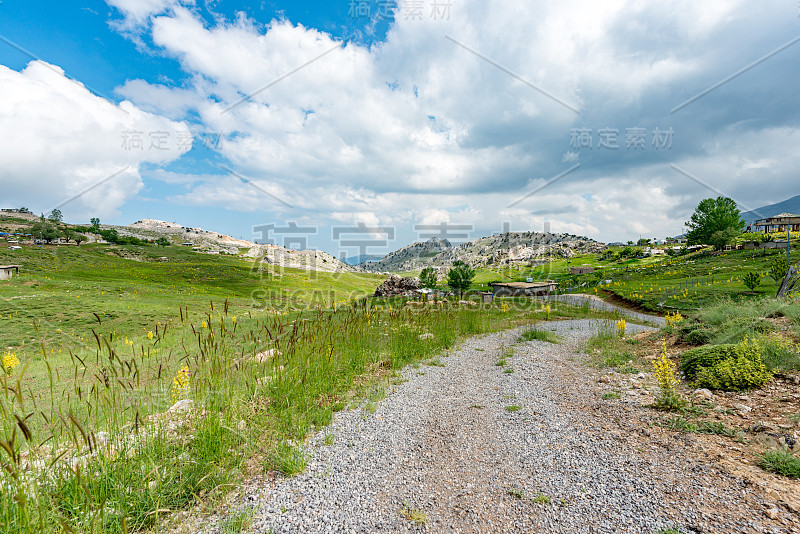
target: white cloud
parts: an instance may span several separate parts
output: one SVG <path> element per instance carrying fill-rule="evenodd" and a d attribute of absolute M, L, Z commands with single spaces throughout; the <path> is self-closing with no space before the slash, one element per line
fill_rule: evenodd
<path fill-rule="evenodd" d="M 178 158 L 188 148 L 179 145 L 184 142 L 189 143 L 187 126 L 143 111 L 127 101 L 117 105 L 93 94 L 80 84 L 68 79 L 59 68 L 40 61 L 32 61 L 21 73 L 0 65 L 0 134 L 4 141 L 0 146 L 0 182 L 3 188 L 3 201 L 12 205 L 26 203 L 28 208 L 38 211 L 47 210 L 63 204 L 62 210 L 67 217 L 88 220 L 89 216 L 111 217 L 119 207 L 141 189 L 140 165 L 144 163 L 162 164 Z M 142 139 L 141 150 L 127 143 Z"/>
<path fill-rule="evenodd" d="M 107 4 L 117 9 L 123 14 L 124 19 L 118 28 L 131 30 L 146 24 L 152 16 L 163 13 L 181 4 L 194 4 L 193 0 L 106 0 Z"/>
<path fill-rule="evenodd" d="M 172 198 L 177 202 L 247 211 L 268 208 L 277 214 L 315 216 L 323 222 L 362 217 L 393 224 L 468 219 L 478 227 L 499 229 L 500 218 L 507 217 L 516 225 L 539 229 L 547 218 L 555 230 L 616 238 L 679 233 L 691 207 L 708 192 L 668 167 L 672 161 L 700 174 L 715 187 L 733 196 L 756 189 L 752 184 L 765 176 L 775 177 L 773 189 L 778 201 L 796 163 L 790 143 L 798 125 L 751 124 L 747 133 L 727 131 L 725 121 L 748 108 L 741 104 L 753 96 L 731 97 L 743 84 L 759 82 L 743 76 L 679 113 L 670 115 L 671 108 L 743 66 L 742 54 L 732 53 L 732 43 L 751 53 L 778 32 L 773 22 L 785 19 L 778 7 L 767 8 L 738 0 L 680 1 L 666 4 L 635 0 L 500 4 L 469 0 L 453 3 L 451 20 L 406 20 L 400 11 L 384 42 L 372 46 L 340 45 L 326 33 L 282 20 L 263 26 L 242 16 L 210 25 L 179 3 L 151 0 L 148 7 L 130 8 L 130 20 L 147 20 L 153 44 L 179 61 L 189 77 L 180 89 L 134 80 L 120 87 L 118 92 L 143 107 L 176 118 L 196 113 L 203 128 L 226 136 L 219 151 L 239 173 L 293 206 L 293 211 L 235 177 L 207 177 L 194 184 L 189 192 Z M 621 128 L 638 126 L 676 128 L 676 145 L 672 152 L 589 154 L 568 148 L 571 127 Z M 513 211 L 507 206 L 526 191 L 565 170 L 577 160 L 582 168 Z M 453 42 L 446 35 L 492 60 L 488 62 Z M 702 138 L 704 127 L 713 131 L 714 140 Z M 556 100 L 578 107 L 578 115 Z M 567 205 L 577 208 L 568 214 L 558 210 Z"/>

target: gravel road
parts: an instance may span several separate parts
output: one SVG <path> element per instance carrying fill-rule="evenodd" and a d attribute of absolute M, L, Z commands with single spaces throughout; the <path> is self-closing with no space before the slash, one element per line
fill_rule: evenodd
<path fill-rule="evenodd" d="M 648 410 L 630 398 L 602 400 L 597 371 L 587 366 L 579 344 L 606 321 L 576 320 L 546 323 L 540 327 L 556 331 L 565 341 L 556 345 L 540 341 L 518 342 L 519 329 L 468 339 L 440 359 L 446 366 L 409 367 L 401 373 L 408 381 L 390 387 L 390 393 L 372 414 L 362 408 L 338 413 L 327 433 L 335 436 L 332 444 L 326 446 L 323 431 L 307 442 L 312 458 L 305 473 L 290 479 L 261 479 L 244 484 L 230 510 L 251 507 L 255 513 L 251 530 L 265 533 L 366 532 L 621 532 L 654 533 L 675 525 L 683 532 L 796 532 L 791 515 L 772 522 L 763 512 L 770 506 L 756 490 L 709 462 L 692 456 L 682 434 L 656 439 L 636 421 Z M 220 531 L 216 520 L 206 525 L 206 531 Z M 511 349 L 505 366 L 495 365 Z M 643 329 L 629 323 L 629 333 Z"/>

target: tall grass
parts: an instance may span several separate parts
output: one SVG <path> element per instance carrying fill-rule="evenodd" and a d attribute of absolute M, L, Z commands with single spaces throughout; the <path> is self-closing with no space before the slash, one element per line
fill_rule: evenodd
<path fill-rule="evenodd" d="M 181 308 L 175 317 L 149 327 L 152 333 L 135 339 L 117 335 L 100 322 L 87 334 L 95 341 L 93 350 L 70 354 L 71 366 L 52 366 L 47 344 L 40 345 L 48 373 L 29 374 L 25 360 L 8 375 L 0 376 L 0 526 L 3 533 L 58 532 L 131 532 L 148 528 L 173 511 L 188 507 L 198 499 L 212 500 L 254 469 L 279 471 L 289 476 L 302 470 L 307 460 L 301 444 L 307 434 L 330 423 L 334 412 L 387 385 L 393 371 L 452 347 L 459 338 L 532 322 L 542 314 L 525 308 L 426 306 L 422 308 L 393 307 L 362 300 L 340 309 L 233 317 L 226 302 L 194 310 Z M 553 316 L 579 316 L 584 312 L 569 305 L 553 303 Z M 173 385 L 183 375 L 185 388 Z"/>

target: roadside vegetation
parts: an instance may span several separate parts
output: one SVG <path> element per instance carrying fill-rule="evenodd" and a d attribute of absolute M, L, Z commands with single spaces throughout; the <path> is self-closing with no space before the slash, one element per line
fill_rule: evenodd
<path fill-rule="evenodd" d="M 385 395 L 399 369 L 409 364 L 443 365 L 438 356 L 464 337 L 550 319 L 604 316 L 585 307 L 554 303 L 544 310 L 539 304 L 508 299 L 502 304 L 476 306 L 447 303 L 405 305 L 406 299 L 351 298 L 375 289 L 375 275 L 337 275 L 287 270 L 252 273 L 252 264 L 237 258 L 210 257 L 171 247 L 159 252 L 168 260 L 155 262 L 141 247 L 85 246 L 23 250 L 24 275 L 0 285 L 3 346 L 0 379 L 0 484 L 0 521 L 4 532 L 135 532 L 157 525 L 174 511 L 205 503 L 210 506 L 247 474 L 276 471 L 288 477 L 302 471 L 309 460 L 303 438 L 327 425 L 337 410 L 361 406 L 366 416 Z M 252 291 L 273 291 L 264 308 L 253 306 Z M 229 530 L 251 520 L 246 509 L 224 526 Z M 136 262 L 123 256 L 136 253 Z"/>

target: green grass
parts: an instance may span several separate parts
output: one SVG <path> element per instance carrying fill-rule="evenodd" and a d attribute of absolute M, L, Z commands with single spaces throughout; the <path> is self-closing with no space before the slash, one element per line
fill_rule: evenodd
<path fill-rule="evenodd" d="M 523 409 L 522 408 L 522 407 L 518 405 L 509 405 L 511 406 L 506 406 L 506 411 L 511 412 L 517 412 Z"/>
<path fill-rule="evenodd" d="M 768 471 L 779 474 L 786 477 L 793 478 L 800 478 L 800 458 L 783 449 L 768 451 L 761 456 L 758 465 Z"/>
<path fill-rule="evenodd" d="M 496 366 L 505 366 L 506 364 L 506 360 L 505 358 L 501 358 L 497 361 Z"/>
<path fill-rule="evenodd" d="M 326 274 L 258 266 L 239 258 L 198 254 L 181 248 L 86 246 L 24 250 L 14 257 L 0 250 L 0 263 L 23 263 L 23 276 L 0 284 L 0 334 L 22 363 L 8 376 L 0 375 L 0 442 L 0 484 L 9 489 L 0 494 L 0 523 L 8 534 L 40 532 L 40 525 L 69 524 L 75 531 L 131 532 L 155 527 L 168 513 L 215 500 L 257 466 L 289 476 L 303 471 L 308 458 L 298 445 L 310 433 L 328 426 L 336 410 L 365 405 L 364 414 L 374 410 L 399 368 L 426 361 L 433 365 L 463 337 L 531 324 L 542 315 L 529 307 L 429 307 L 417 310 L 402 306 L 402 299 L 359 299 L 374 290 L 382 278 L 372 275 Z M 19 475 L 26 457 L 50 464 L 51 485 L 30 484 Z M 195 402 L 189 414 L 173 417 L 184 424 L 174 429 L 156 423 L 179 396 Z M 583 308 L 553 303 L 551 314 L 555 318 L 596 316 Z M 90 451 L 100 451 L 77 473 L 62 462 Z M 189 386 L 173 398 L 173 380 L 186 367 Z M 434 333 L 433 339 L 419 340 L 421 333 Z M 101 431 L 111 436 L 104 444 L 99 441 Z"/>
<path fill-rule="evenodd" d="M 422 510 L 406 507 L 400 511 L 400 515 L 409 521 L 415 524 L 419 525 L 423 525 L 427 524 L 428 520 L 426 512 Z"/>
<path fill-rule="evenodd" d="M 590 364 L 599 368 L 612 368 L 619 372 L 631 374 L 639 373 L 646 366 L 646 362 L 639 357 L 629 351 L 630 345 L 626 340 L 619 337 L 612 325 L 601 325 L 596 334 L 589 338 L 585 344 L 584 349 L 590 356 Z"/>
<path fill-rule="evenodd" d="M 288 477 L 291 477 L 304 472 L 308 462 L 308 454 L 300 448 L 284 442 L 277 447 L 277 449 L 270 455 L 267 467 L 272 470 L 279 472 Z"/>
<path fill-rule="evenodd" d="M 621 398 L 620 394 L 617 392 L 607 392 L 602 394 L 602 399 L 605 400 L 617 399 Z"/>
<path fill-rule="evenodd" d="M 253 507 L 240 507 L 235 510 L 226 516 L 224 520 L 220 524 L 220 534 L 242 534 L 250 530 L 255 515 L 255 511 Z"/>
<path fill-rule="evenodd" d="M 694 433 L 720 435 L 733 438 L 738 435 L 735 429 L 727 426 L 721 422 L 700 420 L 696 422 L 682 416 L 675 416 L 663 419 L 656 423 L 660 426 L 683 433 Z"/>
<path fill-rule="evenodd" d="M 533 503 L 538 504 L 549 504 L 551 503 L 551 499 L 548 495 L 541 493 L 539 493 L 536 497 L 532 499 Z"/>
<path fill-rule="evenodd" d="M 517 341 L 523 342 L 537 340 L 556 344 L 561 342 L 561 338 L 551 331 L 545 330 L 541 330 L 534 328 L 525 330 L 519 337 Z"/>

